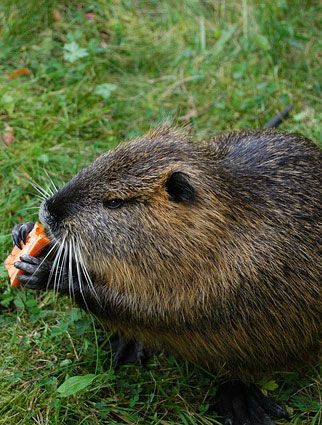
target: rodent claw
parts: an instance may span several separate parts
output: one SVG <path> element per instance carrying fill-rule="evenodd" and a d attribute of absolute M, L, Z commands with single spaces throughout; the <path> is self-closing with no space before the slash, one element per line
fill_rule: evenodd
<path fill-rule="evenodd" d="M 12 231 L 12 237 L 14 245 L 15 245 L 20 249 L 22 248 L 21 244 L 20 229 L 21 225 L 19 224 L 17 225 L 15 225 Z"/>
<path fill-rule="evenodd" d="M 28 223 L 19 224 L 15 225 L 12 231 L 12 233 L 13 243 L 20 249 L 22 249 L 22 243 L 25 243 L 27 237 L 30 232 L 33 228 L 35 223 L 31 222 L 26 222 Z"/>
<path fill-rule="evenodd" d="M 247 385 L 240 381 L 233 381 L 221 385 L 218 390 L 218 395 L 216 403 L 216 408 L 223 421 L 224 425 L 274 425 L 270 417 L 286 418 L 287 414 L 284 409 L 263 395 L 259 388 L 254 385 Z"/>
<path fill-rule="evenodd" d="M 278 404 L 274 403 L 273 401 L 268 398 L 264 396 L 260 389 L 255 385 L 252 385 L 253 396 L 259 404 L 266 412 L 269 416 L 275 417 L 279 419 L 289 419 L 289 416 L 287 412 L 283 407 Z"/>
<path fill-rule="evenodd" d="M 149 359 L 153 353 L 146 349 L 141 342 L 134 339 L 128 339 L 121 336 L 117 334 L 113 334 L 109 341 L 109 347 L 111 348 L 113 355 L 113 365 L 115 369 L 119 368 L 121 365 L 126 364 L 134 363 L 135 364 L 144 365 Z"/>
<path fill-rule="evenodd" d="M 27 222 L 21 226 L 21 238 L 24 243 L 26 242 L 26 239 L 29 233 L 30 233 L 34 226 L 34 222 Z"/>

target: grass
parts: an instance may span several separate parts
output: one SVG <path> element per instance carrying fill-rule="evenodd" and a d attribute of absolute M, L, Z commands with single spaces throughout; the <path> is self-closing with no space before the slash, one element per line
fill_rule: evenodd
<path fill-rule="evenodd" d="M 318 142 L 321 138 L 321 41 L 320 34 L 321 8 L 318 1 L 280 0 L 275 2 L 171 0 L 158 1 L 102 0 L 70 1 L 2 0 L 0 6 L 0 137 L 11 144 L 0 143 L 0 213 L 0 257 L 5 258 L 11 247 L 10 232 L 14 223 L 36 219 L 38 200 L 28 179 L 47 184 L 46 169 L 57 184 L 68 180 L 78 169 L 100 153 L 116 145 L 121 140 L 139 135 L 158 123 L 167 120 L 180 124 L 189 124 L 194 138 L 201 139 L 230 128 L 259 127 L 290 102 L 294 105 L 291 116 L 282 126 L 284 130 L 300 132 Z M 65 299 L 57 299 L 51 294 L 40 294 L 8 288 L 6 273 L 0 265 L 0 424 L 163 424 L 219 424 L 211 405 L 216 389 L 215 377 L 166 354 L 155 357 L 145 370 L 130 365 L 116 372 L 111 367 L 111 355 L 99 347 L 97 341 L 102 332 L 89 316 L 75 308 Z M 317 425 L 322 423 L 321 365 L 309 370 L 267 377 L 261 382 L 262 388 L 288 407 L 292 424 Z M 61 393 L 63 381 L 74 376 L 82 376 L 84 389 L 71 388 L 71 394 Z M 27 67 L 31 74 L 13 78 L 13 71 Z"/>

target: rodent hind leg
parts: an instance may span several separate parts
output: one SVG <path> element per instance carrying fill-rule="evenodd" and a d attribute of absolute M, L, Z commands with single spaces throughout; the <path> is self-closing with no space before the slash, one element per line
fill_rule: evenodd
<path fill-rule="evenodd" d="M 113 365 L 116 369 L 124 364 L 128 364 L 132 363 L 142 365 L 146 364 L 152 355 L 151 351 L 144 347 L 143 343 L 135 339 L 124 338 L 121 334 L 116 333 L 111 336 L 109 341 L 109 345 L 113 354 Z"/>
<path fill-rule="evenodd" d="M 270 417 L 275 417 L 281 419 L 287 419 L 288 415 L 282 407 L 265 397 L 256 385 L 247 385 L 240 381 L 231 381 L 221 385 L 218 390 L 215 406 L 218 413 L 221 417 L 224 425 L 274 425 Z"/>

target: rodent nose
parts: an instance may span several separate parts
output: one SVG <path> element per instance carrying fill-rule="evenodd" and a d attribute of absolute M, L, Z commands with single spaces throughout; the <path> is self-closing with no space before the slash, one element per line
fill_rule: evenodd
<path fill-rule="evenodd" d="M 76 214 L 78 209 L 76 202 L 71 202 L 71 194 L 69 197 L 62 189 L 50 198 L 46 200 L 43 206 L 44 213 L 45 217 L 45 221 L 49 224 L 56 224 L 61 223 L 65 219 L 70 216 Z"/>
<path fill-rule="evenodd" d="M 47 226 L 52 230 L 56 230 L 59 226 L 58 221 L 56 215 L 51 212 L 53 211 L 50 211 L 50 206 L 48 210 L 48 206 L 50 203 L 48 204 L 48 200 L 47 200 L 42 203 L 42 204 L 39 210 L 39 218 L 40 222 Z"/>

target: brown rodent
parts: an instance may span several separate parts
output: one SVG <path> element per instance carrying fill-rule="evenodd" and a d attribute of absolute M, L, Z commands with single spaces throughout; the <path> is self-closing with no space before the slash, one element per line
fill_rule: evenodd
<path fill-rule="evenodd" d="M 220 135 L 205 143 L 195 144 L 181 131 L 162 127 L 139 139 L 123 144 L 99 158 L 43 203 L 39 218 L 45 224 L 52 239 L 60 245 L 54 266 L 60 273 L 55 286 L 61 293 L 68 293 L 103 320 L 107 327 L 129 338 L 138 339 L 148 346 L 161 346 L 211 370 L 224 371 L 229 378 L 237 381 L 223 387 L 218 408 L 226 424 L 270 424 L 267 414 L 281 416 L 285 414 L 272 406 L 268 407 L 254 387 L 246 386 L 241 382 L 251 382 L 267 372 L 290 369 L 315 361 L 319 352 L 322 332 L 321 189 L 321 150 L 309 140 L 297 134 L 290 134 L 269 130 L 247 130 Z M 45 288 L 52 262 L 45 260 L 39 268 L 39 259 L 24 258 L 17 266 L 28 273 L 19 279 L 28 287 Z M 247 415 L 237 409 L 233 399 L 248 391 L 250 401 L 257 400 L 257 410 L 249 401 Z M 259 408 L 265 416 L 258 422 Z"/>

